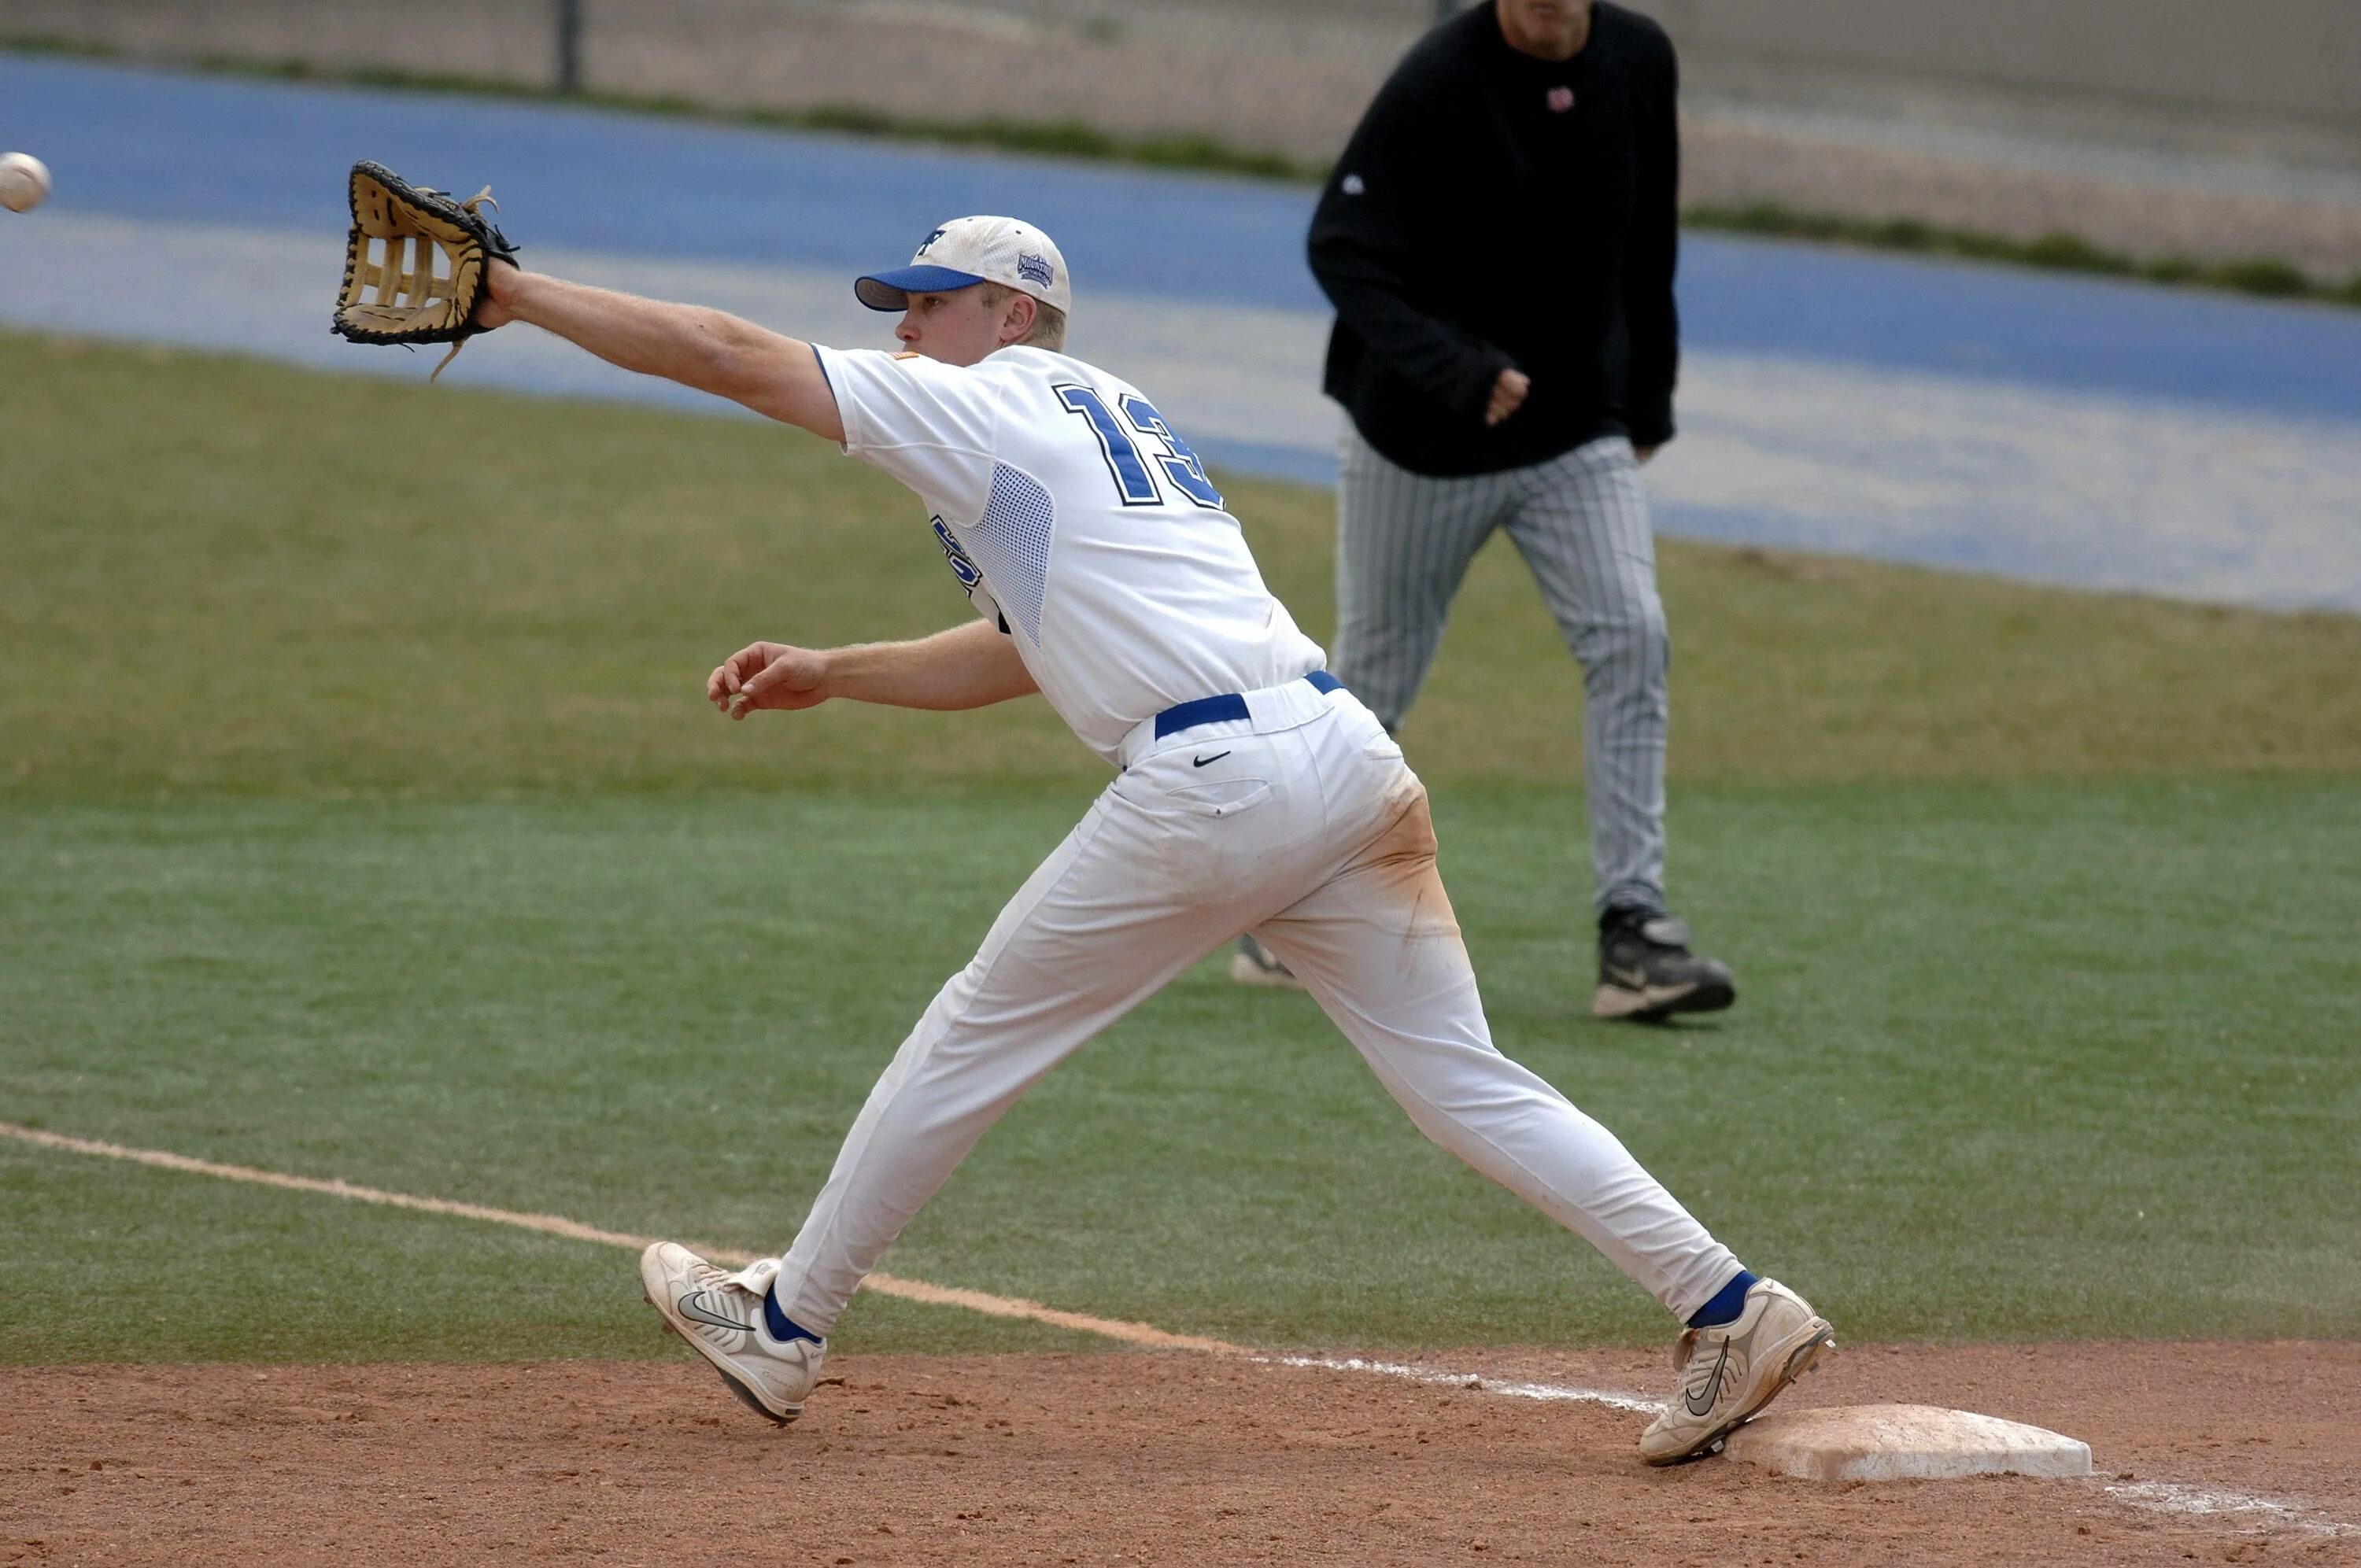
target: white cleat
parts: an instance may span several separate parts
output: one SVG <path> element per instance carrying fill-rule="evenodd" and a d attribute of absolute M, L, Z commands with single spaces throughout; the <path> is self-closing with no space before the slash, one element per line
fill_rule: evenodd
<path fill-rule="evenodd" d="M 1833 1330 L 1801 1297 L 1773 1280 L 1761 1279 L 1749 1288 L 1741 1314 L 1730 1324 L 1685 1331 L 1675 1354 L 1680 1379 L 1663 1413 L 1640 1440 L 1641 1455 L 1652 1465 L 1673 1464 L 1718 1452 L 1730 1433 L 1759 1412 L 1785 1387 L 1835 1348 Z"/>
<path fill-rule="evenodd" d="M 665 1329 L 681 1336 L 712 1365 L 734 1394 L 758 1414 L 783 1425 L 795 1420 L 818 1380 L 826 1352 L 825 1341 L 798 1336 L 783 1341 L 773 1336 L 765 1321 L 763 1300 L 779 1264 L 771 1258 L 741 1271 L 723 1270 L 675 1243 L 655 1243 L 643 1251 L 639 1266 L 645 1297 L 661 1314 Z"/>

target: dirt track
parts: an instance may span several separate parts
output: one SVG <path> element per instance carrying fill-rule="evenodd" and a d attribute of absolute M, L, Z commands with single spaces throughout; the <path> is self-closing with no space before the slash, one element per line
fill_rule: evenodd
<path fill-rule="evenodd" d="M 0 1563 L 678 1561 L 884 1564 L 935 1563 L 2361 1563 L 2361 1447 L 2348 1419 L 2361 1397 L 2361 1344 L 1850 1348 L 1790 1399 L 1800 1405 L 1896 1398 L 1958 1405 L 2063 1429 L 2092 1442 L 2102 1473 L 2094 1482 L 1980 1481 L 1832 1486 L 1774 1478 L 1724 1459 L 1653 1473 L 1632 1453 L 1641 1417 L 1590 1405 L 1548 1404 L 1376 1376 L 1148 1354 L 990 1358 L 848 1357 L 795 1428 L 762 1426 L 692 1361 L 519 1366 L 73 1367 L 0 1372 Z M 1657 1359 L 1633 1351 L 1576 1354 L 1494 1351 L 1451 1357 L 1490 1373 L 1615 1388 L 1654 1388 Z M 2293 1511 L 2186 1512 L 2235 1495 L 2275 1499 Z"/>

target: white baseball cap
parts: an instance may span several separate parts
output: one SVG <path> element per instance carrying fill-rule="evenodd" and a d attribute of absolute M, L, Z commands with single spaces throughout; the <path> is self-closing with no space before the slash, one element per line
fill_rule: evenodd
<path fill-rule="evenodd" d="M 906 309 L 909 293 L 951 291 L 988 280 L 1016 290 L 1062 312 L 1071 312 L 1071 285 L 1060 252 L 1044 233 L 1019 221 L 1001 216 L 977 215 L 952 219 L 932 231 L 918 247 L 908 267 L 860 277 L 855 283 L 856 298 L 870 309 L 887 312 Z"/>

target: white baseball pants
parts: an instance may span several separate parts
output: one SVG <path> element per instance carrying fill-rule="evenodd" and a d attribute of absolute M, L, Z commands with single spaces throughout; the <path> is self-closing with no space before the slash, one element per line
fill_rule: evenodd
<path fill-rule="evenodd" d="M 1427 1136 L 1587 1240 L 1683 1320 L 1707 1303 L 1741 1266 L 1611 1135 L 1546 1082 L 1494 1049 L 1466 950 L 1439 875 L 1425 791 L 1378 720 L 1345 691 L 1325 695 L 1301 682 L 1246 696 L 1252 718 L 1199 726 L 1159 740 L 1146 721 L 1126 743 L 1123 771 L 1004 909 L 972 962 L 944 985 L 872 1092 L 775 1280 L 781 1309 L 802 1328 L 825 1335 L 887 1246 L 999 1116 L 1063 1058 L 1219 946 L 1250 927 L 1301 979 Z"/>

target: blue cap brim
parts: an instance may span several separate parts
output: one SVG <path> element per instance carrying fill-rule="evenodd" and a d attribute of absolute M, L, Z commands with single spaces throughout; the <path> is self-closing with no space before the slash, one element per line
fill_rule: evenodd
<path fill-rule="evenodd" d="M 874 311 L 899 311 L 906 308 L 910 292 L 943 292 L 962 289 L 984 281 L 983 277 L 937 266 L 916 265 L 856 279 L 855 294 L 860 302 Z"/>

